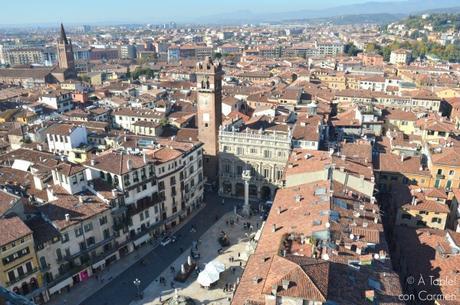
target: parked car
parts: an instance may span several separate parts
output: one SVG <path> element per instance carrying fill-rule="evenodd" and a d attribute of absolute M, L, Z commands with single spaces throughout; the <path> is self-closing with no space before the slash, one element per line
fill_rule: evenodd
<path fill-rule="evenodd" d="M 174 243 L 176 241 L 176 237 L 174 236 L 168 236 L 164 238 L 163 238 L 160 243 L 163 246 L 165 246 L 171 243 Z"/>

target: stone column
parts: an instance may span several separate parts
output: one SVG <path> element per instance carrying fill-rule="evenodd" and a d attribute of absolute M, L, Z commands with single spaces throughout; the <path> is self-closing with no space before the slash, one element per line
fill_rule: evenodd
<path fill-rule="evenodd" d="M 242 174 L 242 178 L 244 182 L 244 203 L 242 212 L 244 216 L 249 216 L 250 214 L 249 195 L 249 183 L 251 179 L 251 174 L 250 170 L 244 170 Z"/>

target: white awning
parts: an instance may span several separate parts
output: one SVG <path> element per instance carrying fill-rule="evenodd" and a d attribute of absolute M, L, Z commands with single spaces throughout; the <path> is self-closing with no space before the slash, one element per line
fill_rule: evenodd
<path fill-rule="evenodd" d="M 62 281 L 56 285 L 50 288 L 49 291 L 50 294 L 53 294 L 65 287 L 72 284 L 73 282 L 72 276 Z"/>
<path fill-rule="evenodd" d="M 134 245 L 137 246 L 149 240 L 150 236 L 149 234 L 146 234 L 144 235 L 133 242 Z"/>
<path fill-rule="evenodd" d="M 15 159 L 14 164 L 13 162 L 12 168 L 15 169 L 23 171 L 28 171 L 30 166 L 34 163 L 32 163 L 30 162 L 25 160 Z"/>

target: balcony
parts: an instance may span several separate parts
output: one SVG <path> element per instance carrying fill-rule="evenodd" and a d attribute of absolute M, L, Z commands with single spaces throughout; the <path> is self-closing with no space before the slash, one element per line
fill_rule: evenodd
<path fill-rule="evenodd" d="M 68 261 L 72 261 L 72 260 L 89 252 L 110 242 L 114 239 L 114 238 L 113 234 L 112 236 L 98 242 L 85 247 L 85 248 L 74 254 L 69 256 L 63 256 L 64 260 Z"/>
<path fill-rule="evenodd" d="M 28 272 L 27 272 L 22 275 L 21 275 L 14 279 L 9 282 L 6 282 L 6 287 L 13 285 L 25 279 L 31 275 L 37 272 L 38 272 L 39 268 L 37 267 L 34 268 Z"/>

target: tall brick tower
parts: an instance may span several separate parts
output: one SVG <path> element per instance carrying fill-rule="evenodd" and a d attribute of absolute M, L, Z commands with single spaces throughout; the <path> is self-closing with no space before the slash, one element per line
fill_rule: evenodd
<path fill-rule="evenodd" d="M 204 157 L 203 162 L 204 174 L 210 182 L 217 181 L 218 173 L 218 134 L 222 119 L 221 105 L 222 101 L 222 77 L 223 73 L 221 63 L 214 64 L 211 58 L 207 58 L 204 62 L 200 62 L 196 64 L 197 86 L 197 115 L 198 137 L 200 141 L 204 143 Z"/>
<path fill-rule="evenodd" d="M 57 47 L 58 60 L 59 68 L 63 71 L 65 79 L 74 78 L 76 77 L 76 73 L 75 69 L 73 49 L 71 41 L 67 38 L 62 22 L 61 27 L 60 36 L 58 40 Z"/>

